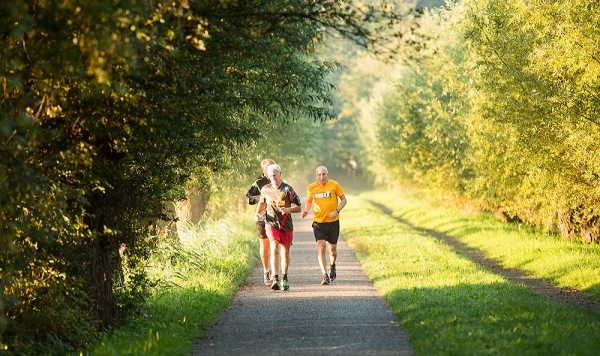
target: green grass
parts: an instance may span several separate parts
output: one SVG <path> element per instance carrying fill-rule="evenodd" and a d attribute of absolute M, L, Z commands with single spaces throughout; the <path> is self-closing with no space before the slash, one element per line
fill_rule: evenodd
<path fill-rule="evenodd" d="M 91 347 L 85 354 L 92 355 L 189 355 L 195 339 L 201 337 L 228 304 L 234 293 L 256 263 L 258 256 L 258 250 L 254 224 L 250 218 L 242 217 L 234 219 L 225 219 L 217 222 L 205 221 L 199 226 L 189 225 L 186 233 L 179 235 L 182 243 L 177 250 L 156 259 L 150 268 L 151 275 L 162 282 L 150 297 L 143 315 L 108 333 Z"/>
<path fill-rule="evenodd" d="M 458 238 L 469 246 L 485 251 L 487 257 L 500 261 L 503 267 L 518 268 L 545 279 L 549 280 L 562 287 L 569 289 L 573 288 L 583 291 L 587 294 L 600 298 L 600 245 L 566 240 L 555 234 L 545 234 L 536 229 L 524 225 L 503 223 L 489 214 L 469 214 L 425 202 L 412 195 L 380 191 L 370 193 L 368 199 L 392 209 L 395 215 L 409 221 L 416 226 L 431 229 Z"/>
<path fill-rule="evenodd" d="M 411 337 L 412 344 L 418 355 L 594 355 L 600 350 L 600 316 L 592 312 L 550 301 L 521 285 L 516 285 L 470 261 L 436 239 L 408 226 L 385 214 L 370 202 L 387 206 L 398 216 L 416 225 L 439 231 L 458 238 L 469 245 L 483 249 L 487 255 L 501 260 L 503 265 L 530 269 L 547 278 L 586 287 L 592 294 L 597 288 L 599 253 L 598 247 L 564 241 L 554 236 L 546 236 L 524 227 L 503 225 L 487 216 L 464 215 L 449 209 L 425 204 L 413 196 L 406 196 L 397 192 L 370 192 L 359 196 L 350 196 L 342 218 L 342 232 L 351 247 L 355 250 L 365 269 Z M 585 263 L 574 263 L 573 259 L 582 259 Z M 565 253 L 574 254 L 571 258 L 562 257 Z M 585 275 L 574 278 L 577 273 Z"/>
<path fill-rule="evenodd" d="M 550 301 L 481 267 L 427 234 L 397 221 L 394 217 L 400 217 L 414 225 L 450 235 L 496 259 L 504 266 L 519 268 L 568 288 L 577 288 L 597 297 L 600 283 L 600 246 L 566 241 L 555 235 L 546 235 L 528 227 L 503 223 L 485 214 L 471 215 L 425 202 L 412 195 L 386 191 L 373 191 L 360 195 L 352 195 L 342 217 L 342 232 L 351 247 L 355 250 L 365 269 L 411 337 L 412 344 L 418 355 L 595 355 L 600 348 L 600 316 L 592 312 Z M 151 274 L 162 282 L 150 297 L 144 315 L 108 333 L 88 350 L 87 355 L 133 354 L 138 355 L 189 355 L 195 339 L 201 337 L 228 304 L 233 294 L 257 261 L 258 254 L 253 222 L 246 216 L 191 227 L 181 236 L 182 246 L 169 258 L 157 258 L 151 268 Z M 375 204 L 384 205 L 393 212 L 393 217 L 383 213 Z"/>

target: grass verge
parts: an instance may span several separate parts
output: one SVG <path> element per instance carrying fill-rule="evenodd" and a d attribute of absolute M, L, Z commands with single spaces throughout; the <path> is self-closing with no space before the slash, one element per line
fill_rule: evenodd
<path fill-rule="evenodd" d="M 161 281 L 149 299 L 143 315 L 108 333 L 91 347 L 86 355 L 189 355 L 195 339 L 203 336 L 218 316 L 220 311 L 227 306 L 234 293 L 257 262 L 258 252 L 254 223 L 249 219 L 241 217 L 233 219 L 226 219 L 214 222 L 204 220 L 199 226 L 189 225 L 187 231 L 180 235 L 181 245 L 174 251 L 170 251 L 155 259 L 150 267 L 150 274 Z"/>
<path fill-rule="evenodd" d="M 598 247 L 565 241 L 555 236 L 540 234 L 526 227 L 502 224 L 485 215 L 465 215 L 450 209 L 426 204 L 415 197 L 396 192 L 382 191 L 349 197 L 349 205 L 344 209 L 342 232 L 349 245 L 354 249 L 368 274 L 404 327 L 411 334 L 411 341 L 417 354 L 428 355 L 595 355 L 600 348 L 600 316 L 593 312 L 554 302 L 532 292 L 524 286 L 511 283 L 465 258 L 443 243 L 384 214 L 373 203 L 385 205 L 399 216 L 415 225 L 442 232 L 457 238 L 470 246 L 480 248 L 491 257 L 499 259 L 502 264 L 530 270 L 537 275 L 562 283 L 566 286 L 578 286 L 592 294 L 596 293 L 598 285 L 598 267 L 600 252 Z M 582 263 L 574 263 L 573 259 L 580 259 Z M 563 256 L 566 252 L 575 256 Z"/>
<path fill-rule="evenodd" d="M 521 269 L 531 274 L 550 281 L 565 289 L 578 289 L 589 295 L 600 298 L 600 245 L 566 240 L 555 234 L 545 234 L 534 228 L 521 224 L 504 223 L 489 214 L 469 214 L 426 202 L 413 195 L 380 191 L 369 195 L 370 200 L 386 206 L 392 210 L 394 216 L 400 217 L 417 226 L 434 230 L 458 238 L 469 246 L 484 251 L 487 257 L 497 260 L 504 267 Z"/>

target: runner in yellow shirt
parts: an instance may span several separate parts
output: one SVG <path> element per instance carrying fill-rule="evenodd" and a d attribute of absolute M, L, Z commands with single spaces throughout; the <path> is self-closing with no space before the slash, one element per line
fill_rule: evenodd
<path fill-rule="evenodd" d="M 323 276 L 322 285 L 329 285 L 336 277 L 337 243 L 340 229 L 339 220 L 340 211 L 343 209 L 347 202 L 343 189 L 337 181 L 328 179 L 328 172 L 327 168 L 323 166 L 319 166 L 316 170 L 316 182 L 310 184 L 307 189 L 307 201 L 305 210 L 302 213 L 302 218 L 306 217 L 314 202 L 314 216 L 312 225 L 315 238 L 318 248 L 318 259 Z M 330 264 L 326 271 L 327 259 L 325 253 L 328 246 Z"/>

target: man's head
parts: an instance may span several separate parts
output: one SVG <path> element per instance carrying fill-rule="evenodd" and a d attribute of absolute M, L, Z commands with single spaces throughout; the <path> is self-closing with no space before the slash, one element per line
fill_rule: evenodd
<path fill-rule="evenodd" d="M 281 178 L 281 167 L 276 164 L 272 164 L 267 167 L 267 176 L 275 186 L 279 186 L 282 181 Z"/>
<path fill-rule="evenodd" d="M 271 159 L 267 158 L 261 161 L 261 170 L 263 174 L 267 177 L 267 173 L 266 170 L 269 165 L 275 164 L 275 161 Z"/>
<path fill-rule="evenodd" d="M 316 175 L 317 183 L 320 185 L 324 185 L 328 180 L 328 171 L 326 167 L 324 166 L 318 166 L 316 170 Z"/>

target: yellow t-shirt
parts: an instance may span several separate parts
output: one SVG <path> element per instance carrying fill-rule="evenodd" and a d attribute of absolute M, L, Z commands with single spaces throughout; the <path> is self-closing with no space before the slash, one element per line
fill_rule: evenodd
<path fill-rule="evenodd" d="M 313 202 L 314 216 L 314 221 L 319 222 L 333 222 L 339 219 L 339 215 L 333 219 L 328 216 L 328 214 L 335 210 L 339 206 L 338 198 L 344 195 L 343 190 L 338 182 L 330 179 L 322 186 L 321 186 L 316 182 L 310 184 L 307 189 L 307 200 L 312 201 Z"/>

